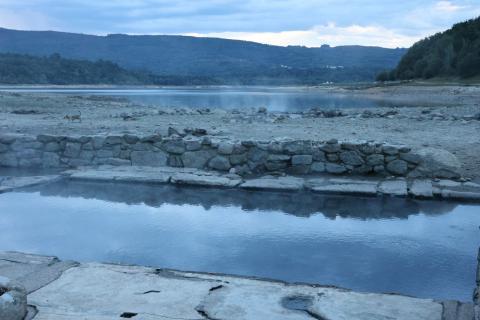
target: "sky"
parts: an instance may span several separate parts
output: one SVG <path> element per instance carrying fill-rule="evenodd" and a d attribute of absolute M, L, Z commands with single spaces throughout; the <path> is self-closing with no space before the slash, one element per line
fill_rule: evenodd
<path fill-rule="evenodd" d="M 217 37 L 253 41 L 276 45 L 297 45 L 316 47 L 326 43 L 333 46 L 344 45 L 367 45 L 389 47 L 409 47 L 415 42 L 425 37 L 449 28 L 455 23 L 480 16 L 480 0 L 439 1 L 434 0 L 258 0 L 96 0 L 0 0 L 0 27 L 24 30 L 51 30 L 104 35 L 112 33 L 141 34 L 174 34 Z"/>

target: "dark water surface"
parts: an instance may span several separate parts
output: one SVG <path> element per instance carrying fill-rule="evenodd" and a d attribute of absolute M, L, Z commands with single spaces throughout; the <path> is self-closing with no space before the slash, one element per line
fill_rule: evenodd
<path fill-rule="evenodd" d="M 119 184 L 64 182 L 0 195 L 0 249 L 55 255 L 63 259 L 139 264 L 193 271 L 216 272 L 333 285 L 363 291 L 400 293 L 420 297 L 471 301 L 475 280 L 476 255 L 479 244 L 480 207 L 446 202 L 421 201 L 393 198 L 367 198 L 324 196 L 305 193 L 299 194 L 256 192 Z"/>
<path fill-rule="evenodd" d="M 305 110 L 314 107 L 329 109 L 334 108 L 377 107 L 394 106 L 398 105 L 391 102 L 337 93 L 333 93 L 323 90 L 298 87 L 289 88 L 281 87 L 203 87 L 199 88 L 191 87 L 149 88 L 141 89 L 137 88 L 125 89 L 100 89 L 96 88 L 72 89 L 41 87 L 0 87 L 0 91 L 49 93 L 75 95 L 94 96 L 107 96 L 127 99 L 132 102 L 165 107 L 196 108 L 214 108 L 239 109 L 265 107 L 271 111 L 289 112 Z"/>

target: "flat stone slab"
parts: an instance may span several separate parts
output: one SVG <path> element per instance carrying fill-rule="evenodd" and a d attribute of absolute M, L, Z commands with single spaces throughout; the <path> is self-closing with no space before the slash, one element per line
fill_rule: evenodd
<path fill-rule="evenodd" d="M 15 252 L 0 252 L 0 275 L 22 284 L 28 293 L 32 292 L 40 288 L 58 278 L 62 273 L 64 271 L 73 266 L 77 266 L 77 262 L 67 261 L 61 261 L 56 257 L 27 254 Z"/>
<path fill-rule="evenodd" d="M 411 184 L 411 185 L 408 191 L 410 195 L 420 198 L 432 198 L 433 196 L 433 187 L 432 182 L 431 180 L 423 179 L 415 179 Z"/>
<path fill-rule="evenodd" d="M 175 184 L 186 185 L 206 186 L 213 187 L 227 187 L 232 188 L 237 186 L 243 181 L 240 179 L 232 179 L 225 176 L 221 176 L 212 174 L 197 172 L 199 173 L 174 173 L 171 177 L 171 183 Z"/>
<path fill-rule="evenodd" d="M 405 179 L 399 178 L 397 179 L 387 180 L 380 182 L 378 189 L 378 190 L 381 194 L 393 196 L 407 196 L 408 192 L 407 191 L 407 183 Z"/>
<path fill-rule="evenodd" d="M 41 184 L 52 182 L 60 179 L 60 175 L 48 175 L 44 176 L 29 176 L 13 177 L 9 177 L 3 178 L 0 182 L 0 193 L 11 191 L 17 189 L 36 185 Z"/>
<path fill-rule="evenodd" d="M 305 179 L 294 177 L 261 177 L 263 178 L 247 180 L 239 186 L 244 189 L 252 189 L 279 190 L 296 191 L 304 189 Z"/>
<path fill-rule="evenodd" d="M 353 178 L 332 177 L 290 176 L 275 177 L 271 175 L 248 179 L 242 179 L 240 176 L 190 168 L 158 167 L 126 166 L 102 166 L 97 168 L 83 168 L 67 171 L 63 174 L 74 180 L 93 180 L 102 181 L 162 184 L 169 183 L 180 185 L 232 188 L 239 187 L 244 189 L 261 190 L 294 191 L 305 189 L 313 192 L 329 194 L 375 196 L 380 195 L 404 197 L 408 196 L 427 199 L 434 198 L 457 200 L 480 201 L 480 185 L 472 182 L 462 182 L 447 180 L 415 179 L 408 180 L 404 178 L 385 179 L 371 178 L 367 179 Z M 11 191 L 13 187 L 5 186 L 3 190 Z M 0 193 L 4 184 L 0 181 Z M 38 183 L 43 182 L 40 178 Z"/>
<path fill-rule="evenodd" d="M 318 179 L 309 179 L 307 183 L 307 188 L 314 192 L 330 194 L 362 195 L 375 196 L 377 195 L 377 186 L 378 182 L 374 181 L 365 181 L 349 179 L 328 179 L 320 178 Z"/>
<path fill-rule="evenodd" d="M 69 269 L 63 273 L 61 277 L 28 296 L 29 303 L 36 306 L 37 310 L 36 320 L 96 319 L 101 320 L 131 317 L 135 319 L 213 319 L 246 320 L 283 319 L 288 320 L 317 319 L 342 320 L 346 319 L 367 320 L 377 319 L 406 320 L 442 320 L 442 303 L 427 299 L 419 299 L 389 294 L 359 293 L 337 288 L 294 284 L 237 277 L 183 272 L 142 267 L 88 263 Z"/>

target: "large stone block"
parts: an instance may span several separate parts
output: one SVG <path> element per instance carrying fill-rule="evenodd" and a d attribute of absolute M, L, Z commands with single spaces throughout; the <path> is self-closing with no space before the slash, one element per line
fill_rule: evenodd
<path fill-rule="evenodd" d="M 42 158 L 42 166 L 46 168 L 55 168 L 60 166 L 60 158 L 58 154 L 53 152 L 44 152 Z"/>
<path fill-rule="evenodd" d="M 306 154 L 312 154 L 312 145 L 311 141 L 305 141 L 299 140 L 301 141 L 292 141 L 284 142 L 283 145 L 283 149 L 286 153 L 294 155 L 297 154 L 297 155 Z"/>
<path fill-rule="evenodd" d="M 215 154 L 212 150 L 200 150 L 198 151 L 189 151 L 185 152 L 182 156 L 182 160 L 184 167 L 191 168 L 196 168 L 200 169 L 205 168 L 208 162 Z"/>
<path fill-rule="evenodd" d="M 293 155 L 291 161 L 293 166 L 302 165 L 309 165 L 311 164 L 313 160 L 312 155 Z"/>
<path fill-rule="evenodd" d="M 262 163 L 266 161 L 269 155 L 269 153 L 268 152 L 257 147 L 253 147 L 255 148 L 251 148 L 248 153 L 248 158 L 251 162 L 258 163 Z"/>
<path fill-rule="evenodd" d="M 150 151 L 133 151 L 131 154 L 131 161 L 132 165 L 141 166 L 165 166 L 167 163 L 167 158 L 168 160 L 167 154 L 161 151 L 156 152 Z"/>
<path fill-rule="evenodd" d="M 223 156 L 215 156 L 209 161 L 208 166 L 214 170 L 227 171 L 231 168 L 231 165 L 228 158 Z"/>
<path fill-rule="evenodd" d="M 63 155 L 67 157 L 74 158 L 78 157 L 79 154 L 81 150 L 81 144 L 76 142 L 67 142 L 65 148 Z"/>
<path fill-rule="evenodd" d="M 341 174 L 347 172 L 347 168 L 343 165 L 331 163 L 326 163 L 325 168 L 326 172 L 336 174 Z"/>
<path fill-rule="evenodd" d="M 357 152 L 353 151 L 345 151 L 340 153 L 340 158 L 342 162 L 348 165 L 357 166 L 364 164 L 364 160 L 362 158 Z"/>
<path fill-rule="evenodd" d="M 398 160 L 394 160 L 388 163 L 386 167 L 387 171 L 395 175 L 399 175 L 402 176 L 407 174 L 408 170 L 408 165 L 406 161 L 396 159 Z"/>
<path fill-rule="evenodd" d="M 366 160 L 368 165 L 375 166 L 379 165 L 383 165 L 385 160 L 384 157 L 384 155 L 380 154 L 372 154 L 368 156 Z"/>
<path fill-rule="evenodd" d="M 234 148 L 234 144 L 230 142 L 220 142 L 218 146 L 218 153 L 222 155 L 229 155 L 233 153 Z"/>
<path fill-rule="evenodd" d="M 6 152 L 8 153 L 4 153 L 0 154 L 0 166 L 13 167 L 17 167 L 18 165 L 18 161 L 16 156 L 15 153 L 11 152 Z"/>
<path fill-rule="evenodd" d="M 179 139 L 177 139 L 173 140 L 165 141 L 162 145 L 162 149 L 167 152 L 169 153 L 176 154 L 183 154 L 185 151 L 185 143 L 183 140 Z"/>

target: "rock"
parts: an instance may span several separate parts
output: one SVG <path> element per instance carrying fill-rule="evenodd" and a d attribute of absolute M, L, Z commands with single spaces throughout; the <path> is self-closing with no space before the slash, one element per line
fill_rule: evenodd
<path fill-rule="evenodd" d="M 123 137 L 124 141 L 129 144 L 133 144 L 137 143 L 140 139 L 140 138 L 134 135 L 126 134 Z"/>
<path fill-rule="evenodd" d="M 179 139 L 177 139 L 173 140 L 165 141 L 162 145 L 162 149 L 167 152 L 169 153 L 178 154 L 183 154 L 185 151 L 185 144 L 183 140 Z"/>
<path fill-rule="evenodd" d="M 267 160 L 270 161 L 274 162 L 285 161 L 289 161 L 292 157 L 293 156 L 281 154 L 269 154 Z"/>
<path fill-rule="evenodd" d="M 55 152 L 60 150 L 60 144 L 58 142 L 52 141 L 54 142 L 49 142 L 45 144 L 44 149 L 44 151 L 51 152 Z"/>
<path fill-rule="evenodd" d="M 185 140 L 185 147 L 187 151 L 197 151 L 201 149 L 202 147 L 201 140 L 200 140 L 197 138 L 193 139 L 189 139 Z"/>
<path fill-rule="evenodd" d="M 292 141 L 284 142 L 283 145 L 283 150 L 289 154 L 293 154 L 291 155 L 298 154 L 311 154 L 312 152 L 312 146 L 311 141 L 307 141 L 300 140 L 296 141 Z"/>
<path fill-rule="evenodd" d="M 451 179 L 460 177 L 460 171 L 461 165 L 459 161 L 456 156 L 446 150 L 433 148 L 424 148 L 417 151 L 416 150 L 416 154 L 420 156 L 422 160 L 419 165 L 418 170 L 422 171 L 426 176 L 433 177 Z"/>
<path fill-rule="evenodd" d="M 347 172 L 347 168 L 345 166 L 337 164 L 331 163 L 326 163 L 325 168 L 326 172 L 336 174 L 341 174 Z"/>
<path fill-rule="evenodd" d="M 310 168 L 310 171 L 313 173 L 322 173 L 326 171 L 325 163 L 323 162 L 313 162 Z"/>
<path fill-rule="evenodd" d="M 44 152 L 42 158 L 42 166 L 46 168 L 55 168 L 60 166 L 60 158 L 58 154 L 53 152 Z"/>
<path fill-rule="evenodd" d="M 382 152 L 385 154 L 390 155 L 397 155 L 399 153 L 399 149 L 395 146 L 388 145 L 384 145 L 382 148 Z"/>
<path fill-rule="evenodd" d="M 312 155 L 295 155 L 291 157 L 291 162 L 293 166 L 302 165 L 309 165 L 311 164 L 313 160 Z"/>
<path fill-rule="evenodd" d="M 8 151 L 9 149 L 8 145 L 4 144 L 1 144 L 0 142 L 0 153 L 2 153 Z"/>
<path fill-rule="evenodd" d="M 230 155 L 229 160 L 230 158 L 230 163 L 233 165 L 238 165 L 243 164 L 247 162 L 247 154 L 243 153 L 244 154 L 234 154 Z"/>
<path fill-rule="evenodd" d="M 340 160 L 340 158 L 338 154 L 336 153 L 328 153 L 326 156 L 328 161 L 332 162 L 336 162 Z"/>
<path fill-rule="evenodd" d="M 164 152 L 158 151 L 159 152 L 145 151 L 132 151 L 131 155 L 131 159 L 132 165 L 141 166 L 165 166 L 167 163 L 167 156 Z"/>
<path fill-rule="evenodd" d="M 204 150 L 200 150 L 198 151 L 189 151 L 185 152 L 182 156 L 182 160 L 184 167 L 191 168 L 196 168 L 201 169 L 205 168 L 209 160 L 214 156 L 214 152 L 212 151 Z"/>
<path fill-rule="evenodd" d="M 390 180 L 386 180 L 381 182 L 378 187 L 378 191 L 383 194 L 387 195 L 398 196 L 406 196 L 407 194 L 407 183 L 405 179 L 400 178 L 398 179 Z"/>
<path fill-rule="evenodd" d="M 222 155 L 229 155 L 233 153 L 234 145 L 233 143 L 229 142 L 220 142 L 218 148 L 217 152 Z"/>
<path fill-rule="evenodd" d="M 424 179 L 420 180 L 421 179 L 414 179 L 409 189 L 409 194 L 419 198 L 432 198 L 433 196 L 433 191 L 432 182 L 433 181 Z"/>
<path fill-rule="evenodd" d="M 323 145 L 322 145 L 318 148 L 321 148 L 319 149 L 327 153 L 335 153 L 341 151 L 341 146 L 337 143 L 338 144 L 328 143 Z"/>
<path fill-rule="evenodd" d="M 230 165 L 229 159 L 223 156 L 215 156 L 209 161 L 208 166 L 213 169 L 215 170 L 224 171 L 228 171 L 231 167 L 231 163 Z"/>
<path fill-rule="evenodd" d="M 364 160 L 360 157 L 358 153 L 354 151 L 345 151 L 340 153 L 340 158 L 344 164 L 356 166 L 361 165 L 364 163 Z"/>
<path fill-rule="evenodd" d="M 26 290 L 21 286 L 17 284 L 12 283 L 7 277 L 0 276 L 0 319 L 11 320 L 22 320 L 25 318 L 27 311 L 27 299 Z"/>
<path fill-rule="evenodd" d="M 167 162 L 168 166 L 175 167 L 183 167 L 183 164 L 181 156 L 175 155 L 170 155 Z"/>
<path fill-rule="evenodd" d="M 226 187 L 236 187 L 243 181 L 239 179 L 230 179 L 226 177 L 203 173 L 174 173 L 171 178 L 171 182 L 175 184 L 198 185 L 203 186 Z"/>
<path fill-rule="evenodd" d="M 288 167 L 288 163 L 284 161 L 267 161 L 265 164 L 265 168 L 269 171 L 275 171 L 284 169 Z"/>
<path fill-rule="evenodd" d="M 167 134 L 169 136 L 182 136 L 179 131 L 172 127 L 168 127 Z"/>
<path fill-rule="evenodd" d="M 394 160 L 390 162 L 387 165 L 386 170 L 395 175 L 402 175 L 400 176 L 406 175 L 406 174 L 408 171 L 408 166 L 406 161 L 402 160 Z"/>
<path fill-rule="evenodd" d="M 385 164 L 384 163 L 384 156 L 380 154 L 371 154 L 373 155 L 369 155 L 366 159 L 368 165 L 376 166 Z"/>
<path fill-rule="evenodd" d="M 256 163 L 262 163 L 266 161 L 269 155 L 268 152 L 257 147 L 254 147 L 250 149 L 248 153 L 248 159 L 253 162 Z"/>
<path fill-rule="evenodd" d="M 0 155 L 0 166 L 10 167 L 14 167 L 18 166 L 18 161 L 16 155 L 13 153 L 3 153 L 1 154 Z"/>
<path fill-rule="evenodd" d="M 300 178 L 292 177 L 280 177 L 276 178 L 272 177 L 261 177 L 263 178 L 248 180 L 241 184 L 240 187 L 245 189 L 276 190 L 295 191 L 303 189 L 304 185 L 304 179 Z"/>
<path fill-rule="evenodd" d="M 79 143 L 71 142 L 67 142 L 65 148 L 63 155 L 67 157 L 74 158 L 78 156 L 80 152 L 81 148 L 81 144 Z"/>
<path fill-rule="evenodd" d="M 118 144 L 122 144 L 124 141 L 122 136 L 109 136 L 105 138 L 104 145 L 109 146 L 117 145 Z"/>
<path fill-rule="evenodd" d="M 105 140 L 105 137 L 101 136 L 95 136 L 91 138 L 93 139 L 92 140 L 94 148 L 97 150 L 102 148 Z"/>
<path fill-rule="evenodd" d="M 400 153 L 400 159 L 401 159 L 413 164 L 419 164 L 421 161 L 422 160 L 420 155 L 408 152 L 409 153 Z"/>
<path fill-rule="evenodd" d="M 317 148 L 317 149 L 314 150 L 312 156 L 314 161 L 326 162 L 325 152 L 322 151 Z"/>

